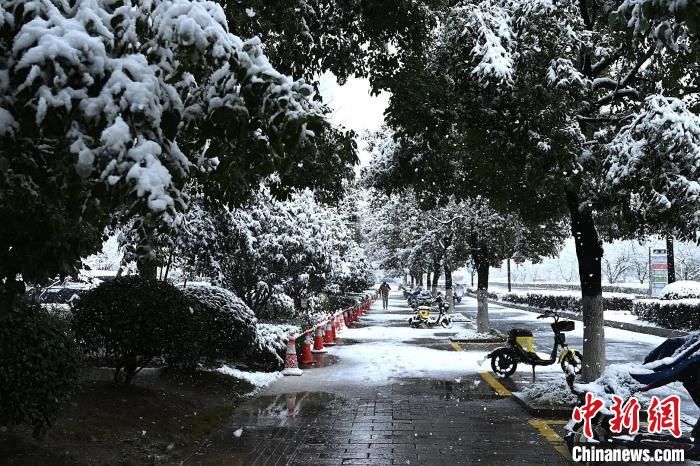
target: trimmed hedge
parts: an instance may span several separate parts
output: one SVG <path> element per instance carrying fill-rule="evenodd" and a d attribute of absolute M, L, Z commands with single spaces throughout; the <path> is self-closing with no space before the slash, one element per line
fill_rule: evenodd
<path fill-rule="evenodd" d="M 527 295 L 513 294 L 508 294 L 502 295 L 500 299 L 503 301 L 546 309 L 561 310 L 576 312 L 581 312 L 581 298 L 573 296 L 551 295 L 546 294 L 528 293 Z M 633 304 L 633 298 L 628 298 L 615 296 L 611 297 L 603 296 L 604 309 L 609 310 L 632 310 Z"/>
<path fill-rule="evenodd" d="M 65 322 L 59 318 L 51 315 L 37 305 L 23 303 L 0 320 L 0 429 L 23 423 L 32 425 L 34 437 L 41 436 L 49 426 L 62 401 L 69 396 L 78 377 L 79 365 L 79 352 Z"/>
<path fill-rule="evenodd" d="M 190 306 L 188 316 L 181 322 L 183 339 L 175 342 L 174 346 L 168 349 L 166 359 L 171 366 L 193 369 L 203 359 L 214 361 L 218 359 L 235 359 L 247 355 L 257 344 L 256 324 L 257 320 L 252 310 L 236 295 L 230 291 L 219 287 L 194 285 L 183 290 Z"/>
<path fill-rule="evenodd" d="M 632 312 L 641 319 L 651 322 L 666 328 L 677 330 L 700 330 L 700 299 L 694 299 L 668 300 L 652 299 L 634 300 Z"/>
<path fill-rule="evenodd" d="M 560 290 L 565 289 L 565 290 L 580 291 L 580 284 L 576 283 L 558 283 L 536 282 L 532 282 L 528 283 L 511 283 L 511 288 L 522 289 Z M 641 284 L 640 287 L 633 286 L 613 285 L 607 285 L 603 284 L 602 287 L 603 292 L 614 293 L 622 293 L 640 295 L 646 295 L 646 286 L 643 290 Z M 500 287 L 504 287 L 508 284 L 505 282 L 490 282 L 490 285 L 495 285 Z"/>
<path fill-rule="evenodd" d="M 156 358 L 163 358 L 169 366 L 193 370 L 203 361 L 214 362 L 220 359 L 243 359 L 257 347 L 256 318 L 253 312 L 234 294 L 226 289 L 209 286 L 190 286 L 183 291 L 164 281 L 146 279 L 136 276 L 128 276 L 104 283 L 84 295 L 73 310 L 73 327 L 80 344 L 88 353 L 99 354 L 104 353 L 115 367 L 114 379 L 129 384 L 136 373 Z"/>
<path fill-rule="evenodd" d="M 84 294 L 74 307 L 72 325 L 79 343 L 86 352 L 95 354 L 103 352 L 115 363 L 114 382 L 121 381 L 123 368 L 123 382 L 128 385 L 136 373 L 150 362 L 153 358 L 164 355 L 177 344 L 187 344 L 187 335 L 183 333 L 183 327 L 187 326 L 190 313 L 187 301 L 182 292 L 167 282 L 147 279 L 136 276 L 119 277 L 112 282 L 104 283 Z"/>

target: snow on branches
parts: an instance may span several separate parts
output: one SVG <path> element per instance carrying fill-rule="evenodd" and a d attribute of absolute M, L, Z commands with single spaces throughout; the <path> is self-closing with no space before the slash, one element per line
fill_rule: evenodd
<path fill-rule="evenodd" d="M 223 10 L 216 2 L 196 0 L 152 0 L 140 2 L 105 0 L 79 0 L 75 2 L 1 0 L 0 7 L 3 35 L 0 77 L 0 117 L 4 147 L 14 147 L 19 140 L 29 139 L 59 155 L 63 151 L 89 190 L 127 193 L 130 209 L 141 203 L 171 225 L 175 220 L 175 212 L 183 207 L 182 187 L 195 165 L 205 165 L 211 157 L 226 158 L 226 149 L 252 144 L 263 146 L 265 152 L 278 153 L 276 145 L 289 139 L 301 141 L 312 135 L 305 126 L 322 113 L 310 99 L 311 87 L 277 73 L 264 56 L 258 38 L 245 41 L 230 33 Z M 246 129 L 242 136 L 224 145 L 214 129 L 226 127 L 235 132 Z M 205 155 L 205 138 L 218 140 Z M 180 142 L 183 131 L 189 133 L 184 144 Z M 239 117 L 224 121 L 233 114 Z"/>
<path fill-rule="evenodd" d="M 697 180 L 700 169 L 700 117 L 691 111 L 682 100 L 656 95 L 646 98 L 643 107 L 631 123 L 627 125 L 607 144 L 608 160 L 607 178 L 615 189 L 622 190 L 629 200 L 631 209 L 650 220 L 665 212 L 672 212 L 692 224 L 695 230 L 700 224 L 700 184 Z"/>

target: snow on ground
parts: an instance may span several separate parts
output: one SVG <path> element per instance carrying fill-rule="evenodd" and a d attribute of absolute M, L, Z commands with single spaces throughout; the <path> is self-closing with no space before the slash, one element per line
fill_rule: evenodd
<path fill-rule="evenodd" d="M 524 388 L 521 393 L 536 406 L 553 406 L 572 405 L 576 403 L 577 399 L 576 395 L 572 393 L 563 377 L 558 377 L 534 383 Z"/>
<path fill-rule="evenodd" d="M 650 322 L 646 321 L 640 319 L 629 311 L 619 311 L 605 310 L 605 319 L 613 321 L 631 323 L 636 325 L 645 326 L 657 327 L 656 325 Z"/>
<path fill-rule="evenodd" d="M 666 338 L 609 327 L 605 327 L 605 335 L 606 339 L 611 339 L 634 342 L 645 342 L 656 346 L 664 342 Z M 541 325 L 544 323 L 550 324 L 552 319 L 537 320 L 537 314 L 531 312 L 518 310 L 511 308 L 498 307 L 489 305 L 489 312 L 500 312 L 504 311 L 513 314 L 507 320 L 515 322 L 522 322 L 537 323 Z M 583 338 L 583 324 L 579 321 L 575 321 L 575 330 L 566 334 Z"/>
<path fill-rule="evenodd" d="M 267 386 L 282 376 L 281 372 L 252 372 L 242 371 L 225 365 L 217 369 L 218 372 L 240 379 L 244 380 L 259 388 L 262 388 Z"/>
<path fill-rule="evenodd" d="M 405 342 L 417 339 L 431 339 L 444 340 L 446 332 L 456 333 L 464 327 L 459 324 L 453 324 L 452 328 L 444 328 L 437 326 L 433 328 L 410 328 L 406 320 L 406 325 L 399 327 L 384 327 L 379 325 L 347 329 L 342 331 L 339 336 L 343 339 L 346 339 L 361 342 L 373 341 L 394 342 Z"/>

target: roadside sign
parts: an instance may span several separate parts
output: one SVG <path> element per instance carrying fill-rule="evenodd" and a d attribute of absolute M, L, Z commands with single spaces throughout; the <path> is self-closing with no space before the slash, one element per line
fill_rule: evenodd
<path fill-rule="evenodd" d="M 668 283 L 668 269 L 666 249 L 650 249 L 649 261 L 650 271 L 650 291 L 652 296 L 660 296 L 661 291 Z"/>

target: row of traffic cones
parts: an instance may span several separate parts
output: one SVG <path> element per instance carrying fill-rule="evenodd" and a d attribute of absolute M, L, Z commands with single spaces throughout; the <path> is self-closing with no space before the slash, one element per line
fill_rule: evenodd
<path fill-rule="evenodd" d="M 370 308 L 374 300 L 370 299 L 362 304 L 330 316 L 325 323 L 325 330 L 322 322 L 315 327 L 312 349 L 311 336 L 311 330 L 305 332 L 300 362 L 303 364 L 315 364 L 312 353 L 326 353 L 325 347 L 334 345 L 337 338 L 337 333 L 348 327 L 354 322 Z M 288 341 L 285 362 L 285 369 L 281 372 L 285 375 L 302 375 L 303 371 L 298 366 L 296 347 L 296 336 L 290 336 Z"/>

